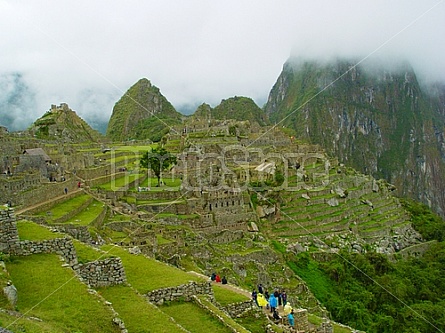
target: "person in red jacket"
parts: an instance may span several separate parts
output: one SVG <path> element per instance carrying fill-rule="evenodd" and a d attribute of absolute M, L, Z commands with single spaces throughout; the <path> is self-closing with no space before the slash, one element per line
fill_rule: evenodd
<path fill-rule="evenodd" d="M 219 275 L 217 273 L 215 280 L 215 282 L 220 283 L 221 281 L 221 279 Z"/>

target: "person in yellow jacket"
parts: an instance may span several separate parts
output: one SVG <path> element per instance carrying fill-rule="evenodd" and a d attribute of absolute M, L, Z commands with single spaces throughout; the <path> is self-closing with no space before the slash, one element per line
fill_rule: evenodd
<path fill-rule="evenodd" d="M 257 302 L 260 307 L 266 306 L 268 303 L 268 302 L 264 296 L 263 294 L 259 293 L 257 295 Z"/>
<path fill-rule="evenodd" d="M 293 308 L 292 308 L 290 303 L 286 303 L 286 305 L 285 305 L 283 310 L 285 315 L 287 316 L 288 315 L 292 312 Z"/>

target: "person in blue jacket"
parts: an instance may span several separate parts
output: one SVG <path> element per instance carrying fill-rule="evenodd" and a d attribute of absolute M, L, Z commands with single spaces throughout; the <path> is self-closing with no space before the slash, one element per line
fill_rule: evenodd
<path fill-rule="evenodd" d="M 275 309 L 276 309 L 278 305 L 278 301 L 276 297 L 275 298 L 274 294 L 270 295 L 269 300 L 269 304 L 271 311 L 272 314 Z"/>
<path fill-rule="evenodd" d="M 288 315 L 288 321 L 290 326 L 293 327 L 294 327 L 294 311 L 292 310 Z"/>

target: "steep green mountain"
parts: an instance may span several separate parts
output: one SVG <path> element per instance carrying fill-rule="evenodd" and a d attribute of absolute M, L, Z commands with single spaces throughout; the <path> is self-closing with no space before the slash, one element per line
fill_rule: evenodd
<path fill-rule="evenodd" d="M 28 130 L 31 135 L 39 139 L 52 140 L 56 140 L 64 142 L 76 143 L 85 142 L 98 142 L 103 138 L 101 134 L 92 128 L 82 119 L 77 115 L 75 111 L 71 110 L 67 104 L 63 103 L 60 106 L 52 105 L 50 110 L 32 124 Z"/>
<path fill-rule="evenodd" d="M 315 61 L 298 61 L 292 58 L 284 65 L 283 70 L 270 93 L 265 109 L 271 120 L 296 129 L 298 137 L 323 146 L 330 155 L 338 157 L 340 161 L 376 178 L 384 178 L 396 186 L 398 195 L 417 199 L 427 204 L 442 216 L 445 216 L 445 116 L 444 89 L 443 85 L 437 85 L 432 89 L 426 89 L 419 84 L 412 68 L 405 63 L 390 67 L 377 63 L 355 66 L 353 61 L 340 60 L 323 63 Z"/>
<path fill-rule="evenodd" d="M 240 121 L 245 121 L 256 122 L 262 126 L 269 124 L 269 120 L 263 110 L 255 104 L 255 103 L 251 98 L 235 96 L 227 99 L 223 99 L 219 105 L 212 109 L 208 104 L 204 104 L 200 105 L 194 114 L 195 117 L 219 119 L 234 119 Z"/>
<path fill-rule="evenodd" d="M 158 88 L 145 78 L 141 79 L 126 92 L 115 105 L 108 125 L 106 134 L 112 141 L 133 140 L 140 140 L 149 139 L 153 141 L 159 141 L 169 130 L 171 126 L 180 123 L 182 115 L 176 111 L 170 102 L 163 96 Z"/>

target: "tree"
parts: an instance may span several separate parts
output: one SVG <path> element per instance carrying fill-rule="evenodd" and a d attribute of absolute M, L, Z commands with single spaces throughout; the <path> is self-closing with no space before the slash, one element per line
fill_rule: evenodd
<path fill-rule="evenodd" d="M 169 152 L 164 148 L 158 147 L 159 148 L 154 148 L 150 151 L 145 152 L 142 156 L 140 162 L 141 167 L 147 168 L 152 170 L 156 176 L 158 180 L 158 187 L 161 183 L 161 176 L 163 171 L 169 169 L 173 165 L 177 164 L 177 159 L 174 155 Z"/>

